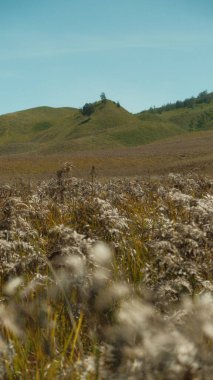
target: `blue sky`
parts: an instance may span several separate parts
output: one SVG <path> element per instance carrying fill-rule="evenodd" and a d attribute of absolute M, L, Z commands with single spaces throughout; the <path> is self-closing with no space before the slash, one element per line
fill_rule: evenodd
<path fill-rule="evenodd" d="M 67 106 L 80 107 L 87 102 L 98 100 L 100 93 L 104 91 L 107 97 L 119 102 L 131 112 L 138 112 L 151 106 L 159 106 L 168 102 L 196 95 L 203 90 L 213 91 L 213 0 L 207 0 L 64 0 L 0 0 L 0 114 L 43 105 L 56 107 Z"/>

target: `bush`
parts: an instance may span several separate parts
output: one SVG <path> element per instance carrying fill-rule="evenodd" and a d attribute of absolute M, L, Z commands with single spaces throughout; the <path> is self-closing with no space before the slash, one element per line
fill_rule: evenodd
<path fill-rule="evenodd" d="M 94 104 L 90 103 L 86 103 L 83 107 L 81 111 L 83 115 L 90 116 L 95 110 Z"/>

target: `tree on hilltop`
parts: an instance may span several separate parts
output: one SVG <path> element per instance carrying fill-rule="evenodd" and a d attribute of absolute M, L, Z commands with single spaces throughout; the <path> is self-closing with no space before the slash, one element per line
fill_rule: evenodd
<path fill-rule="evenodd" d="M 103 91 L 100 95 L 100 98 L 103 103 L 106 102 L 107 99 L 105 94 Z"/>

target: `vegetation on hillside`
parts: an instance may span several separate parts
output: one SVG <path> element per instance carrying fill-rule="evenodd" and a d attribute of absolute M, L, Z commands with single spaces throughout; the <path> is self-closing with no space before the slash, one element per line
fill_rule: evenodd
<path fill-rule="evenodd" d="M 20 182 L 13 185 L 1 185 L 0 190 L 1 211 L 0 216 L 1 279 L 0 296 L 0 375 L 2 379 L 45 379 L 128 380 L 132 379 L 211 380 L 213 367 L 212 353 L 213 341 L 213 306 L 212 245 L 213 181 L 201 176 L 172 174 L 159 180 L 141 179 L 115 179 L 100 183 L 96 180 L 86 181 L 72 176 L 72 165 L 66 163 L 50 181 L 45 181 L 33 187 L 28 183 Z"/>
<path fill-rule="evenodd" d="M 151 112 L 155 112 L 160 113 L 164 111 L 166 111 L 183 108 L 193 108 L 201 104 L 209 104 L 213 99 L 213 92 L 208 93 L 206 90 L 199 93 L 197 97 L 192 97 L 184 99 L 186 100 L 181 101 L 179 100 L 174 103 L 167 103 L 167 104 L 160 107 L 152 107 L 148 110 Z"/>
<path fill-rule="evenodd" d="M 178 101 L 175 103 L 170 103 L 164 106 L 157 108 L 152 108 L 147 111 L 144 111 L 137 115 L 141 121 L 146 122 L 146 121 L 152 124 L 162 123 L 164 125 L 168 125 L 174 131 L 175 127 L 180 129 L 177 134 L 188 132 L 192 132 L 213 129 L 213 93 L 208 93 L 205 91 L 201 93 L 196 98 L 192 97 L 183 101 Z"/>
<path fill-rule="evenodd" d="M 85 103 L 85 105 L 83 106 L 81 111 L 83 115 L 90 116 L 95 110 L 94 104 L 90 103 Z"/>
<path fill-rule="evenodd" d="M 212 93 L 210 94 L 203 92 L 196 98 L 189 100 L 194 106 L 187 106 L 188 100 L 181 103 L 181 106 L 176 104 L 167 106 L 154 110 L 145 111 L 137 115 L 131 114 L 117 103 L 106 99 L 105 93 L 101 94 L 101 100 L 94 103 L 86 103 L 81 110 L 72 108 L 58 108 L 42 107 L 0 116 L 0 154 L 23 153 L 31 152 L 31 154 L 42 153 L 59 153 L 71 151 L 102 149 L 128 147 L 143 145 L 158 140 L 190 132 L 207 130 L 212 129 L 213 123 L 213 106 Z"/>

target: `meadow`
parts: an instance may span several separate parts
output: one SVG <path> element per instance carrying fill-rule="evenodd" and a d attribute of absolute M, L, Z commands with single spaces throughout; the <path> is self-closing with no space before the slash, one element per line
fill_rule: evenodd
<path fill-rule="evenodd" d="M 182 173 L 190 171 L 198 174 L 213 175 L 213 152 L 212 147 L 213 135 L 213 131 L 201 131 L 165 139 L 141 146 L 137 147 L 99 150 L 99 149 L 74 152 L 73 151 L 54 154 L 4 154 L 0 155 L 0 182 L 13 182 L 21 178 L 27 181 L 35 181 L 51 178 L 58 169 L 62 166 L 64 162 L 72 161 L 74 168 L 75 177 L 88 179 L 92 166 L 95 166 L 97 177 L 100 178 L 146 176 L 152 176 L 166 175 L 172 172 L 180 172 Z"/>
<path fill-rule="evenodd" d="M 51 177 L 35 182 L 18 178 L 0 185 L 0 247 L 1 251 L 0 332 L 0 378 L 5 379 L 92 379 L 191 380 L 211 380 L 213 369 L 213 261 L 213 181 L 211 176 L 189 171 L 185 174 L 173 173 L 155 176 L 146 175 L 134 177 L 115 177 L 109 176 L 99 179 L 94 171 L 83 178 L 75 175 L 77 168 L 67 162 Z"/>

